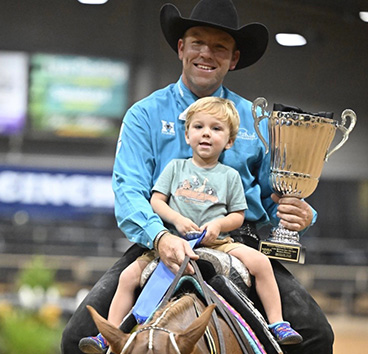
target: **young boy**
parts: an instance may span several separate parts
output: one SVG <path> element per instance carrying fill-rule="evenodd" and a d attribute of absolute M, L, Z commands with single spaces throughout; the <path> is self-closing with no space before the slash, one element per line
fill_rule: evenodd
<path fill-rule="evenodd" d="M 243 262 L 255 279 L 255 286 L 267 314 L 270 329 L 280 344 L 296 344 L 302 341 L 300 334 L 293 330 L 288 322 L 283 321 L 280 296 L 269 259 L 258 251 L 242 244 L 233 242 L 227 233 L 240 227 L 244 220 L 244 211 L 247 207 L 241 180 L 237 171 L 218 162 L 221 153 L 233 146 L 239 127 L 239 115 L 232 102 L 226 99 L 215 97 L 205 97 L 198 100 L 190 106 L 186 114 L 185 131 L 186 142 L 192 147 L 193 157 L 189 159 L 174 159 L 166 166 L 153 188 L 151 203 L 153 209 L 167 225 L 170 233 L 183 237 L 193 231 L 201 232 L 207 230 L 201 245 L 231 254 Z M 155 251 L 149 251 L 135 261 L 121 273 L 118 286 L 109 310 L 108 320 L 118 327 L 134 303 L 134 291 L 139 285 L 141 273 L 150 260 L 156 257 Z M 107 346 L 106 340 L 99 333 L 96 337 L 88 337 L 81 340 L 79 346 L 84 353 L 105 353 Z M 158 248 L 159 240 L 154 245 Z"/>

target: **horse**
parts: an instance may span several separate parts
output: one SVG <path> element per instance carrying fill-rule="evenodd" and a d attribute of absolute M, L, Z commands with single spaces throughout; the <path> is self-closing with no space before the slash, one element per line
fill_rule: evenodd
<path fill-rule="evenodd" d="M 210 260 L 211 266 L 216 265 L 222 275 L 212 275 L 209 280 L 209 284 L 205 283 L 197 263 L 186 256 L 184 261 L 157 309 L 148 323 L 138 326 L 132 334 L 125 333 L 119 328 L 113 325 L 97 313 L 91 306 L 86 305 L 98 329 L 110 344 L 111 351 L 116 354 L 138 354 L 143 353 L 188 354 L 211 353 L 252 354 L 257 353 L 282 354 L 282 350 L 268 330 L 267 325 L 262 316 L 253 306 L 249 299 L 225 276 L 224 267 L 230 273 L 230 266 L 226 266 L 226 261 L 211 251 L 208 255 L 202 250 L 202 259 Z M 248 329 L 244 330 L 228 306 L 220 298 L 229 294 L 234 304 L 241 309 L 241 314 L 248 322 Z M 190 262 L 196 274 L 189 276 L 183 276 L 184 268 Z M 212 285 L 218 293 L 211 289 Z M 232 265 L 236 267 L 236 262 Z"/>
<path fill-rule="evenodd" d="M 212 304 L 206 307 L 196 294 L 190 293 L 169 301 L 166 306 L 155 313 L 149 323 L 140 325 L 132 334 L 126 334 L 103 318 L 91 306 L 87 306 L 90 313 L 100 332 L 106 339 L 110 345 L 111 351 L 116 354 L 152 354 L 156 353 L 179 354 L 221 353 L 219 340 L 212 315 L 216 305 Z M 243 352 L 232 330 L 229 326 L 222 318 L 218 318 L 223 336 L 226 353 L 239 354 Z"/>

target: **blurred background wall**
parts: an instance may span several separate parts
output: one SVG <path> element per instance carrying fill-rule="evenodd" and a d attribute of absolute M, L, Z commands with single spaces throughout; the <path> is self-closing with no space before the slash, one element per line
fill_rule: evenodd
<path fill-rule="evenodd" d="M 68 285 L 65 296 L 73 296 L 82 287 L 90 287 L 102 273 L 129 245 L 116 226 L 113 214 L 110 178 L 118 132 L 124 112 L 131 104 L 155 90 L 177 80 L 180 74 L 181 64 L 164 39 L 159 26 L 159 11 L 165 0 L 111 0 L 100 6 L 84 5 L 75 0 L 1 0 L 0 5 L 0 252 L 0 281 L 4 292 L 9 291 L 17 273 L 35 253 L 44 255 L 49 266 L 55 269 L 58 282 Z M 276 102 L 297 106 L 309 111 L 333 111 L 337 120 L 345 108 L 352 108 L 358 116 L 358 122 L 347 143 L 325 165 L 318 188 L 308 201 L 319 213 L 318 223 L 302 238 L 307 250 L 306 266 L 290 266 L 330 313 L 368 314 L 368 237 L 368 79 L 368 23 L 360 20 L 359 11 L 368 11 L 368 2 L 361 0 L 265 0 L 251 1 L 233 0 L 239 12 L 240 23 L 263 22 L 270 31 L 270 42 L 265 55 L 258 63 L 244 70 L 228 74 L 225 84 L 232 90 L 251 100 L 264 95 L 271 105 Z M 275 35 L 281 32 L 302 34 L 307 40 L 307 45 L 299 47 L 283 47 L 276 42 Z M 173 1 L 184 16 L 188 17 L 197 0 Z M 336 132 L 336 144 L 342 135 Z"/>

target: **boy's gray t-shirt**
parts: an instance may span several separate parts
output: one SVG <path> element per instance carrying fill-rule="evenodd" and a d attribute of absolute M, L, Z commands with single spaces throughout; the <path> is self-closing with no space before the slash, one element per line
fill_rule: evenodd
<path fill-rule="evenodd" d="M 239 173 L 234 169 L 228 166 L 218 163 L 214 168 L 206 169 L 194 165 L 191 158 L 189 159 L 174 159 L 167 165 L 159 177 L 152 190 L 159 192 L 169 197 L 169 206 L 182 215 L 189 218 L 199 227 L 209 221 L 225 216 L 231 212 L 239 211 L 247 209 L 247 205 L 241 180 Z M 170 231 L 177 234 L 177 231 L 169 226 Z"/>

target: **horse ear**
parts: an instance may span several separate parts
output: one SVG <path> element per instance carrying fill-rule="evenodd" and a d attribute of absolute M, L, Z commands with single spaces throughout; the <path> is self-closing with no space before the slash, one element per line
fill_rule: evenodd
<path fill-rule="evenodd" d="M 212 304 L 206 308 L 200 316 L 196 319 L 181 333 L 176 336 L 176 340 L 179 348 L 182 353 L 191 353 L 199 339 L 203 336 L 207 326 L 209 322 L 213 311 L 216 305 Z"/>
<path fill-rule="evenodd" d="M 129 337 L 129 335 L 125 333 L 102 317 L 93 307 L 88 305 L 86 306 L 90 313 L 99 331 L 104 337 L 108 342 L 111 348 L 112 352 L 116 353 L 120 353 L 125 344 Z"/>

